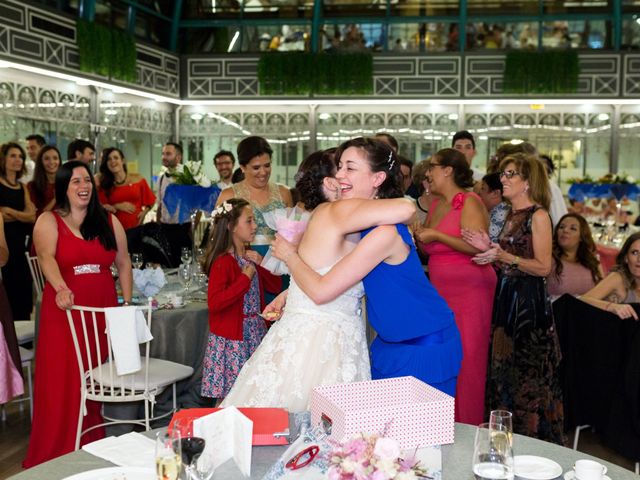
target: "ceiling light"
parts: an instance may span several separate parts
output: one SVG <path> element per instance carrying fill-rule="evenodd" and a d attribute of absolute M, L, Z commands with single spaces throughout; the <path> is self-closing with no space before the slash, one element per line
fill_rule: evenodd
<path fill-rule="evenodd" d="M 600 113 L 599 115 L 598 113 L 597 119 L 600 121 L 605 121 L 609 120 L 609 114 L 605 113 Z"/>
<path fill-rule="evenodd" d="M 318 115 L 319 120 L 320 119 L 323 120 L 327 120 L 331 118 L 331 116 L 330 114 L 326 112 L 323 112 Z"/>
<path fill-rule="evenodd" d="M 191 114 L 190 118 L 195 121 L 200 121 L 205 116 L 201 113 L 196 112 L 196 113 Z"/>
<path fill-rule="evenodd" d="M 518 145 L 524 142 L 522 139 L 513 139 L 509 142 L 513 145 Z"/>
<path fill-rule="evenodd" d="M 239 38 L 240 32 L 241 31 L 237 30 L 236 31 L 230 43 L 227 52 L 228 50 L 228 53 L 232 51 L 238 38 Z"/>

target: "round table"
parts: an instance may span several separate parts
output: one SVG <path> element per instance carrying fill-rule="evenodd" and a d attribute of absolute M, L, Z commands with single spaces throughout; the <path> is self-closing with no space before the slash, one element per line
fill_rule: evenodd
<path fill-rule="evenodd" d="M 606 465 L 608 469 L 607 475 L 613 480 L 637 480 L 638 478 L 633 472 L 583 453 L 538 440 L 519 435 L 514 435 L 514 454 L 519 455 L 536 455 L 552 459 L 561 465 L 564 473 L 570 470 L 576 460 L 585 458 L 597 460 Z M 19 480 L 39 480 L 43 478 L 50 480 L 59 480 L 74 474 L 93 469 L 114 466 L 106 461 L 82 451 L 78 451 L 58 458 L 9 478 Z M 463 424 L 455 424 L 455 444 L 442 446 L 443 471 L 442 478 L 446 480 L 474 480 L 471 470 L 471 462 L 475 430 L 474 426 Z M 253 447 L 252 458 L 251 479 L 261 479 L 269 468 L 288 447 L 274 446 L 272 447 Z M 230 460 L 216 471 L 216 478 L 227 480 L 246 480 Z M 147 435 L 154 435 L 153 431 Z"/>

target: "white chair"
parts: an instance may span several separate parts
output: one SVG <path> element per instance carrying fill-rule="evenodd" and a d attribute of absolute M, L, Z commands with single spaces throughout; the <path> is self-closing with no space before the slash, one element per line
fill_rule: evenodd
<path fill-rule="evenodd" d="M 33 350 L 30 350 L 20 346 L 19 351 L 21 359 L 21 365 L 24 371 L 25 367 L 27 372 L 26 381 L 28 388 L 28 393 L 26 390 L 20 398 L 15 398 L 7 403 L 20 403 L 20 410 L 22 413 L 23 407 L 23 402 L 29 402 L 30 414 L 30 418 L 33 419 L 33 404 L 32 399 L 33 395 L 32 378 L 32 371 L 31 366 L 34 356 Z M 6 406 L 2 404 L 2 422 L 6 422 Z"/>
<path fill-rule="evenodd" d="M 28 343 L 33 342 L 35 337 L 35 321 L 31 320 L 15 320 L 14 323 L 19 346 Z"/>
<path fill-rule="evenodd" d="M 150 430 L 149 422 L 171 414 L 176 411 L 176 382 L 189 377 L 193 374 L 194 368 L 165 360 L 149 357 L 150 342 L 144 343 L 144 354 L 141 359 L 142 369 L 136 373 L 119 376 L 116 372 L 111 342 L 108 332 L 104 333 L 107 337 L 107 352 L 102 350 L 98 340 L 104 331 L 104 308 L 74 306 L 66 312 L 74 345 L 81 378 L 81 401 L 78 418 L 75 448 L 79 448 L 81 435 L 88 431 L 103 425 L 128 423 L 141 425 Z M 102 402 L 121 402 L 144 401 L 145 420 L 137 419 L 125 420 L 106 417 L 104 423 L 82 430 L 82 420 L 86 412 L 84 407 L 86 400 Z M 155 402 L 155 396 L 161 393 L 170 384 L 173 392 L 173 410 L 157 417 L 152 417 L 150 410 Z M 151 330 L 152 309 L 150 304 L 138 307 L 145 315 L 148 326 Z M 87 363 L 83 359 L 83 352 L 87 353 Z M 103 325 L 99 332 L 99 324 Z M 106 362 L 101 361 L 106 357 Z"/>
<path fill-rule="evenodd" d="M 31 274 L 34 286 L 37 294 L 40 299 L 44 288 L 44 276 L 39 263 L 37 256 L 30 256 L 28 251 L 24 253 L 27 259 Z"/>

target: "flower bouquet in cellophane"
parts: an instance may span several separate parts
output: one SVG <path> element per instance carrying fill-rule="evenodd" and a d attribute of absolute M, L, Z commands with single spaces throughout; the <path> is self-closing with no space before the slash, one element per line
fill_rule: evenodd
<path fill-rule="evenodd" d="M 296 245 L 299 243 L 306 228 L 310 217 L 310 213 L 298 207 L 292 207 L 294 208 L 278 209 L 262 214 L 265 222 L 271 229 L 275 231 L 288 241 Z M 270 247 L 264 257 L 260 265 L 275 275 L 281 275 L 289 273 L 287 266 L 283 261 L 279 260 L 272 255 Z"/>

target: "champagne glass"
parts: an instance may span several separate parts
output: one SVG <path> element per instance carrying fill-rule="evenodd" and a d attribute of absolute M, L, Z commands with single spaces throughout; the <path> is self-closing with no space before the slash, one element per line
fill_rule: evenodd
<path fill-rule="evenodd" d="M 181 251 L 181 262 L 184 264 L 190 265 L 192 261 L 192 253 L 191 248 L 187 247 L 183 247 Z"/>
<path fill-rule="evenodd" d="M 188 473 L 188 480 L 211 480 L 215 470 L 215 465 L 213 456 L 205 452 L 194 455 Z"/>
<path fill-rule="evenodd" d="M 142 254 L 138 253 L 132 253 L 131 256 L 132 267 L 135 269 L 141 269 L 143 265 L 143 259 Z"/>
<path fill-rule="evenodd" d="M 200 247 L 197 247 L 195 251 L 196 259 L 199 264 L 204 260 L 205 253 L 205 249 Z"/>
<path fill-rule="evenodd" d="M 175 441 L 177 434 L 170 434 L 167 432 L 159 432 L 156 437 L 155 453 L 156 465 L 156 470 L 157 480 L 179 480 L 182 464 L 181 451 L 181 444 L 179 440 Z"/>
<path fill-rule="evenodd" d="M 192 272 L 191 271 L 191 265 L 183 263 L 179 267 L 178 272 L 179 278 L 184 288 L 184 294 L 185 298 L 187 297 L 191 281 Z"/>
<path fill-rule="evenodd" d="M 514 463 L 512 450 L 505 427 L 496 425 L 492 427 L 490 423 L 484 423 L 479 425 L 476 431 L 472 464 L 472 468 L 474 475 L 477 480 L 514 480 Z"/>
<path fill-rule="evenodd" d="M 508 439 L 510 443 L 511 448 L 513 448 L 513 415 L 510 411 L 504 410 L 494 410 L 490 412 L 490 416 L 489 423 L 492 428 L 496 428 L 504 427 L 507 434 Z"/>

